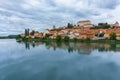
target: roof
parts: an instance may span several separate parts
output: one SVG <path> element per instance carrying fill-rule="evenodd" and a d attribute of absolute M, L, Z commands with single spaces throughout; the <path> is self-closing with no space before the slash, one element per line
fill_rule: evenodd
<path fill-rule="evenodd" d="M 116 23 L 114 24 L 119 24 L 116 20 Z"/>
<path fill-rule="evenodd" d="M 92 22 L 89 20 L 80 20 L 82 21 L 78 21 L 77 23 L 86 22 Z"/>

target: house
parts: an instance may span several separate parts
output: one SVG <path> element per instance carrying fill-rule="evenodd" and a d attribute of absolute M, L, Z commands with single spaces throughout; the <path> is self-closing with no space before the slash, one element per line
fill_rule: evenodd
<path fill-rule="evenodd" d="M 95 34 L 95 30 L 93 30 L 86 28 L 84 28 L 80 30 L 80 33 L 79 38 L 82 39 L 90 38 L 94 38 Z"/>
<path fill-rule="evenodd" d="M 44 38 L 46 34 L 50 34 L 50 30 L 48 29 L 46 29 L 43 33 Z"/>
<path fill-rule="evenodd" d="M 34 37 L 41 38 L 43 38 L 43 33 L 39 33 L 37 30 L 34 34 Z"/>
<path fill-rule="evenodd" d="M 77 24 L 78 26 L 83 27 L 86 25 L 90 25 L 91 23 L 91 21 L 89 20 L 81 20 L 83 21 L 78 21 Z"/>
<path fill-rule="evenodd" d="M 110 24 L 111 29 L 112 28 L 119 27 L 119 23 L 117 21 L 113 24 Z"/>
<path fill-rule="evenodd" d="M 82 27 L 86 27 L 91 28 L 95 26 L 92 24 L 87 24 Z"/>
<path fill-rule="evenodd" d="M 23 38 L 24 36 L 25 38 L 25 34 L 22 33 L 22 34 L 19 35 Z"/>

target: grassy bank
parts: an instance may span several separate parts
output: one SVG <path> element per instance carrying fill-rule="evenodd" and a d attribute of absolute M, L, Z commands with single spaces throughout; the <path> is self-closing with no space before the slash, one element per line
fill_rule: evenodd
<path fill-rule="evenodd" d="M 57 42 L 75 42 L 88 43 L 113 43 L 114 44 L 115 43 L 120 44 L 120 40 L 97 40 L 83 39 L 71 39 L 65 40 L 63 39 L 59 40 L 47 38 L 48 39 L 35 38 L 36 39 L 28 38 L 18 38 L 20 39 L 15 39 L 19 42 L 36 42 L 47 41 L 54 42 L 52 41 Z"/>

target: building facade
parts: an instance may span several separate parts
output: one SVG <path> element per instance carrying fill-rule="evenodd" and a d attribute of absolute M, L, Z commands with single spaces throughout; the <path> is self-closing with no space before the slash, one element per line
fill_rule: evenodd
<path fill-rule="evenodd" d="M 83 21 L 78 21 L 77 24 L 77 26 L 84 27 L 86 25 L 91 25 L 91 21 L 89 20 L 81 20 Z"/>

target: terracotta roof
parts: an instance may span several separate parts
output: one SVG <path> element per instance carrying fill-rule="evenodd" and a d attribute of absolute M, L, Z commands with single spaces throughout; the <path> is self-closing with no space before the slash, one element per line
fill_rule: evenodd
<path fill-rule="evenodd" d="M 114 24 L 119 24 L 116 20 L 116 23 Z"/>
<path fill-rule="evenodd" d="M 76 23 L 87 22 L 92 22 L 89 20 L 81 20 L 83 21 L 79 21 Z"/>

